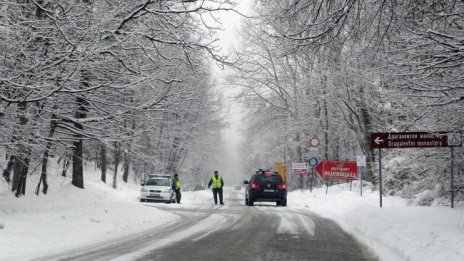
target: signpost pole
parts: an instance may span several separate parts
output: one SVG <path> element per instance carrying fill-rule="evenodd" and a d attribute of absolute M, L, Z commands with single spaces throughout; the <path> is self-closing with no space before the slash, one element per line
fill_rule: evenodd
<path fill-rule="evenodd" d="M 380 202 L 380 206 L 382 209 L 382 173 L 381 156 L 381 150 L 379 147 L 379 186 Z"/>
<path fill-rule="evenodd" d="M 451 174 L 451 208 L 454 208 L 454 147 L 451 147 L 451 164 L 450 168 Z"/>
<path fill-rule="evenodd" d="M 367 166 L 366 165 L 366 156 L 362 154 L 363 155 L 358 155 L 357 158 L 358 172 L 360 188 L 360 193 L 362 197 L 362 183 L 363 167 Z"/>
<path fill-rule="evenodd" d="M 310 187 L 310 192 L 312 192 L 313 186 L 314 172 L 314 167 L 311 168 L 311 172 Z"/>
<path fill-rule="evenodd" d="M 291 191 L 294 191 L 294 178 L 295 176 L 293 172 L 293 168 L 292 170 L 291 177 Z"/>
<path fill-rule="evenodd" d="M 318 162 L 317 158 L 313 157 L 309 159 L 309 166 L 311 169 L 311 177 L 309 177 L 310 179 L 310 191 L 311 193 L 314 185 L 314 170 L 315 166 L 319 165 L 318 164 Z"/>
<path fill-rule="evenodd" d="M 362 197 L 362 178 L 363 172 L 363 168 L 361 165 L 360 170 L 359 180 L 360 182 L 360 193 Z"/>

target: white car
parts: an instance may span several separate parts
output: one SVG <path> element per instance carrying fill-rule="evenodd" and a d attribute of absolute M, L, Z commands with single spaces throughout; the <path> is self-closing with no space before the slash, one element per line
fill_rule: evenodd
<path fill-rule="evenodd" d="M 141 194 L 140 199 L 141 202 L 152 201 L 161 201 L 169 203 L 175 202 L 175 195 L 171 188 L 172 188 L 172 180 L 170 176 L 166 175 L 156 175 L 152 174 L 145 184 L 143 186 L 141 190 Z"/>

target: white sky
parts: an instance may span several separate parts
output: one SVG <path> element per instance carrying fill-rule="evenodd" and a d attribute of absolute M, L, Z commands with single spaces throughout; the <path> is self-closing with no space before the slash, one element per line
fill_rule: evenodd
<path fill-rule="evenodd" d="M 225 73 L 216 67 L 219 80 L 219 91 L 223 94 L 230 112 L 229 119 L 231 126 L 222 132 L 223 137 L 225 144 L 222 160 L 222 164 L 219 168 L 220 173 L 222 173 L 226 182 L 231 182 L 230 185 L 238 185 L 244 178 L 248 178 L 248 173 L 243 173 L 240 167 L 243 163 L 240 157 L 239 148 L 241 137 L 239 132 L 241 119 L 240 105 L 233 100 L 234 93 L 237 93 L 237 89 L 231 89 L 230 86 L 225 86 L 223 76 L 224 78 Z M 237 37 L 240 26 L 240 20 L 245 18 L 238 13 L 229 11 L 230 12 L 222 12 L 219 18 L 220 18 L 223 30 L 218 32 L 217 36 L 219 40 L 217 43 L 221 48 L 223 54 L 227 55 L 234 51 L 235 44 L 239 38 Z M 249 0 L 240 0 L 237 9 L 240 13 L 245 14 L 249 13 Z"/>
<path fill-rule="evenodd" d="M 218 33 L 219 42 L 218 43 L 223 49 L 224 52 L 228 52 L 232 50 L 237 39 L 237 33 L 239 29 L 240 25 L 240 19 L 246 19 L 235 12 L 228 11 L 230 12 L 221 12 L 220 18 L 221 20 L 222 26 L 224 30 Z M 249 6 L 249 0 L 237 0 L 238 4 L 237 3 L 236 9 L 241 13 L 247 15 L 250 13 Z"/>

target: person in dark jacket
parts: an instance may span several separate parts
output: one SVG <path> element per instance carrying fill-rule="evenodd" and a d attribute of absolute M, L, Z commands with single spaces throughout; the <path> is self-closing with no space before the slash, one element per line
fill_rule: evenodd
<path fill-rule="evenodd" d="M 220 204 L 223 205 L 224 205 L 223 200 L 223 190 L 224 182 L 222 176 L 220 176 L 219 177 L 217 169 L 216 171 L 215 169 L 213 177 L 211 179 L 208 184 L 208 190 L 212 185 L 214 200 L 214 201 L 217 206 L 217 197 L 219 193 Z"/>
<path fill-rule="evenodd" d="M 178 176 L 177 172 L 174 176 L 172 184 L 172 190 L 175 192 L 176 196 L 176 203 L 179 204 L 180 204 L 181 198 L 181 184 L 178 177 Z"/>

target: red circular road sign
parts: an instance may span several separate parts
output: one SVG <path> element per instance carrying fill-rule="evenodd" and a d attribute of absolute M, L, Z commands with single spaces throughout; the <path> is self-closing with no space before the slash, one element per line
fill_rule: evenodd
<path fill-rule="evenodd" d="M 318 138 L 316 137 L 314 137 L 310 139 L 310 146 L 313 147 L 318 147 L 320 144 L 320 142 Z"/>

